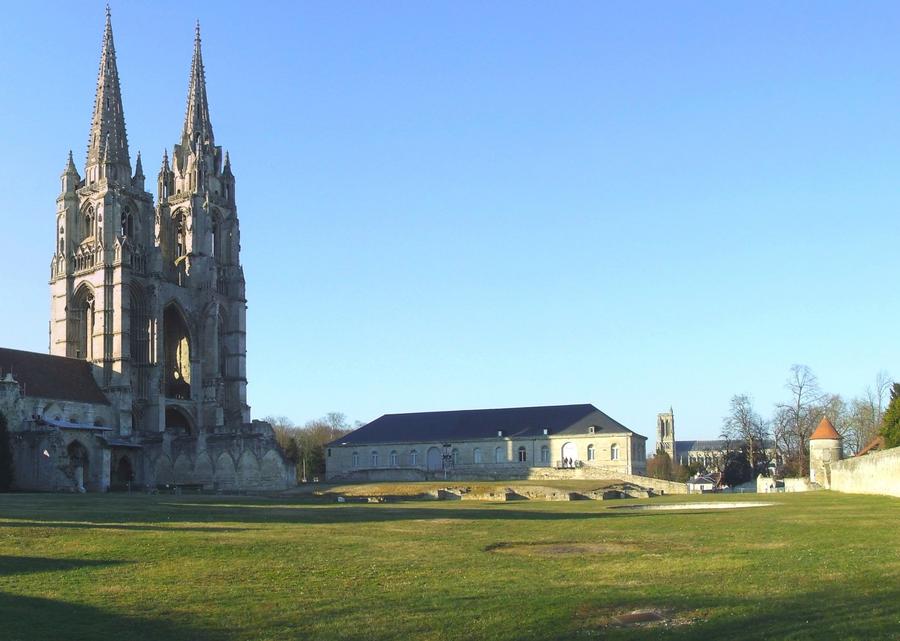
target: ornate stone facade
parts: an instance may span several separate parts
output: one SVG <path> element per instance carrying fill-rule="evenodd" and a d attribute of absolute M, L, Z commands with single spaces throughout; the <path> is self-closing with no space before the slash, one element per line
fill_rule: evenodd
<path fill-rule="evenodd" d="M 78 174 L 71 152 L 61 179 L 61 192 L 57 200 L 54 252 L 50 271 L 51 308 L 50 351 L 57 358 L 87 360 L 110 407 L 109 429 L 121 446 L 140 451 L 127 453 L 141 484 L 180 483 L 226 488 L 286 487 L 294 479 L 268 425 L 251 421 L 246 392 L 246 304 L 244 276 L 240 260 L 240 231 L 235 198 L 235 180 L 227 152 L 215 144 L 208 106 L 199 24 L 196 29 L 184 125 L 170 157 L 165 152 L 157 180 L 157 201 L 147 192 L 140 153 L 132 172 L 110 15 L 108 8 L 84 176 Z M 40 411 L 20 420 L 47 420 Z"/>

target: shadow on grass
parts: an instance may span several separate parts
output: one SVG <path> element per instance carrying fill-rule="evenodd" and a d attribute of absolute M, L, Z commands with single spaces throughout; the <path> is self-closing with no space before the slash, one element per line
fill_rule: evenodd
<path fill-rule="evenodd" d="M 61 559 L 42 557 L 27 557 L 0 555 L 0 576 L 46 572 L 65 571 L 88 567 L 103 567 L 123 563 L 118 561 L 67 559 Z"/>
<path fill-rule="evenodd" d="M 225 631 L 200 628 L 168 620 L 125 616 L 94 607 L 54 600 L 0 593 L 0 637 L 5 641 L 94 641 L 102 639 L 126 639 L 130 641 L 223 641 L 229 638 Z"/>
<path fill-rule="evenodd" d="M 105 529 L 123 531 L 149 531 L 170 532 L 175 531 L 197 533 L 220 533 L 243 532 L 248 528 L 234 527 L 207 527 L 172 525 L 174 526 L 137 525 L 118 523 L 108 523 L 64 521 L 13 520 L 5 521 L 0 520 L 0 528 L 53 528 L 76 529 Z"/>
<path fill-rule="evenodd" d="M 597 604 L 597 612 L 620 613 L 635 610 L 658 610 L 674 616 L 675 621 L 665 626 L 627 628 L 592 624 L 590 615 L 592 604 L 582 604 L 578 613 L 583 619 L 577 627 L 579 637 L 627 641 L 658 639 L 685 641 L 697 639 L 727 639 L 731 641 L 755 641 L 760 639 L 825 640 L 851 640 L 898 639 L 897 604 L 900 600 L 900 589 L 894 588 L 872 591 L 871 586 L 856 586 L 831 583 L 830 589 L 779 596 L 748 594 L 742 599 L 723 599 L 713 595 L 701 597 L 689 593 L 666 599 L 637 599 L 617 604 L 606 600 Z"/>
<path fill-rule="evenodd" d="M 53 509 L 35 509 L 31 506 L 4 506 L 0 516 L 0 527 L 48 527 L 98 529 L 193 531 L 212 533 L 234 531 L 242 528 L 182 526 L 178 523 L 303 524 L 331 524 L 419 520 L 512 521 L 559 521 L 613 519 L 641 519 L 668 516 L 663 512 L 614 512 L 600 508 L 592 510 L 565 508 L 555 511 L 514 507 L 510 504 L 474 505 L 467 507 L 449 507 L 447 503 L 439 503 L 426 507 L 414 504 L 362 505 L 328 504 L 316 506 L 241 502 L 215 503 L 167 500 L 163 502 L 147 499 L 145 509 L 138 511 L 127 510 L 117 511 L 111 504 L 104 510 L 83 509 L 77 505 Z"/>

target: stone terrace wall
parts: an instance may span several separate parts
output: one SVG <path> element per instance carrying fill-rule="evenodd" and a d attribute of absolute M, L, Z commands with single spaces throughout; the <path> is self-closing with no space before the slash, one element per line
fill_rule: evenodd
<path fill-rule="evenodd" d="M 529 480 L 618 480 L 653 490 L 657 493 L 674 494 L 688 494 L 687 484 L 630 474 L 614 469 L 588 465 L 576 468 L 531 467 L 510 463 L 502 464 L 484 464 L 469 466 L 456 466 L 447 476 L 447 481 L 504 481 Z M 328 478 L 328 482 L 371 482 L 445 480 L 443 471 L 428 472 L 415 468 L 390 468 L 388 469 L 358 470 L 337 474 L 331 474 Z"/>
<path fill-rule="evenodd" d="M 830 489 L 847 493 L 880 494 L 900 497 L 900 447 L 890 449 L 832 463 L 830 474 L 831 481 Z"/>

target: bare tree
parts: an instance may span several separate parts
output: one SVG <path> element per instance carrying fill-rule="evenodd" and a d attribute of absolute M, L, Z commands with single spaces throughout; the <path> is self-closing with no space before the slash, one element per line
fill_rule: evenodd
<path fill-rule="evenodd" d="M 733 396 L 730 402 L 730 408 L 729 415 L 724 418 L 721 437 L 729 441 L 729 450 L 734 449 L 732 443 L 738 442 L 742 449 L 746 446 L 750 467 L 754 476 L 758 473 L 761 460 L 760 451 L 765 448 L 765 442 L 768 432 L 768 427 L 764 419 L 753 409 L 751 396 L 745 394 Z"/>
<path fill-rule="evenodd" d="M 789 375 L 785 387 L 790 391 L 791 397 L 789 401 L 776 406 L 776 414 L 773 423 L 777 442 L 785 448 L 785 452 L 791 459 L 796 461 L 798 475 L 805 476 L 807 470 L 804 461 L 809 437 L 822 414 L 821 408 L 823 397 L 816 377 L 808 366 L 796 364 L 791 366 Z"/>
<path fill-rule="evenodd" d="M 848 453 L 856 453 L 877 436 L 880 430 L 891 387 L 891 379 L 887 371 L 881 370 L 876 375 L 873 386 L 868 386 L 862 396 L 852 399 L 848 405 L 843 429 L 838 429 L 844 438 L 844 446 Z"/>

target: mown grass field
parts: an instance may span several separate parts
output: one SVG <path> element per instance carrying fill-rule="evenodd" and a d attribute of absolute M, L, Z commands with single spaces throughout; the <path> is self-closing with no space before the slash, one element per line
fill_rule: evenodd
<path fill-rule="evenodd" d="M 631 513 L 613 507 L 649 501 L 472 503 L 468 502 L 333 503 L 320 500 L 106 495 L 0 495 L 0 640 L 93 640 L 478 639 L 900 639 L 900 499 L 820 493 L 807 495 L 667 497 L 648 502 L 769 500 L 774 506 L 725 511 Z M 661 611 L 671 622 L 653 627 L 618 627 L 611 620 L 617 614 L 646 608 Z"/>

